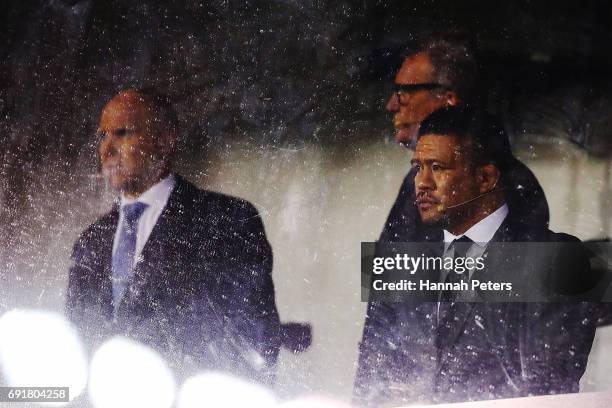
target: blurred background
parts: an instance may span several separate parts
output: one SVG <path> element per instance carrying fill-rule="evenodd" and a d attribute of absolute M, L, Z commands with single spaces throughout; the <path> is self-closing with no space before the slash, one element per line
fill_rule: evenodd
<path fill-rule="evenodd" d="M 281 320 L 312 324 L 312 347 L 298 355 L 282 350 L 276 391 L 285 398 L 311 393 L 349 400 L 366 305 L 360 301 L 360 242 L 376 240 L 409 166 L 411 152 L 393 143 L 391 117 L 384 109 L 404 45 L 412 46 L 435 30 L 462 29 L 473 42 L 483 75 L 479 82 L 489 109 L 502 117 L 517 156 L 533 170 L 545 190 L 551 210 L 551 228 L 587 239 L 606 239 L 611 235 L 612 189 L 612 5 L 606 1 L 560 2 L 513 1 L 500 4 L 486 1 L 324 1 L 308 0 L 198 1 L 60 0 L 2 1 L 0 11 L 0 312 L 15 308 L 37 308 L 62 312 L 71 247 L 80 232 L 110 207 L 113 196 L 99 176 L 94 134 L 101 109 L 115 92 L 128 87 L 154 86 L 168 94 L 179 114 L 181 131 L 177 170 L 199 186 L 243 197 L 254 203 L 262 215 L 274 256 L 273 276 Z M 599 327 L 581 390 L 585 391 L 612 389 L 612 326 Z"/>

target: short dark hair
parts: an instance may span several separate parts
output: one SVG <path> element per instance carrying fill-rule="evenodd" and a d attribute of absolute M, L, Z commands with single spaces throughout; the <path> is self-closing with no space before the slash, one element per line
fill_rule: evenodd
<path fill-rule="evenodd" d="M 133 90 L 143 97 L 146 101 L 150 103 L 156 114 L 155 117 L 164 126 L 178 134 L 179 128 L 179 123 L 178 116 L 168 96 L 160 92 L 156 89 L 152 87 L 146 87 L 142 88 L 138 88 Z"/>
<path fill-rule="evenodd" d="M 430 59 L 435 71 L 436 81 L 451 90 L 455 92 L 465 105 L 472 102 L 476 93 L 476 80 L 478 73 L 477 65 L 473 50 L 466 38 L 461 33 L 451 32 L 429 34 L 421 43 L 417 50 L 427 54 Z M 406 57 L 415 53 L 413 48 L 411 53 L 406 55 Z"/>
<path fill-rule="evenodd" d="M 497 118 L 493 115 L 477 110 L 464 107 L 460 108 L 452 106 L 436 110 L 422 122 L 419 129 L 417 140 L 426 135 L 453 135 L 459 137 L 463 144 L 469 148 L 471 159 L 474 165 L 493 163 L 503 172 L 513 160 L 513 156 L 507 135 Z"/>

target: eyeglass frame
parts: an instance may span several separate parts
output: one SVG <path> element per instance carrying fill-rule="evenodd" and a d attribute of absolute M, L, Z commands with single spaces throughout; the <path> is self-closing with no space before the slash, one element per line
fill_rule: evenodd
<path fill-rule="evenodd" d="M 442 84 L 438 83 L 421 83 L 417 84 L 395 84 L 394 94 L 397 98 L 399 105 L 403 105 L 401 101 L 401 96 L 403 92 L 408 94 L 416 92 L 422 90 L 428 90 L 430 91 L 441 88 L 446 88 L 446 86 Z"/>

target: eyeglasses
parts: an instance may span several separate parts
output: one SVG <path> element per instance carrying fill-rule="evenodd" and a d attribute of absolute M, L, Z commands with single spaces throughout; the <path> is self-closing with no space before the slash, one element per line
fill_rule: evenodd
<path fill-rule="evenodd" d="M 395 89 L 394 93 L 396 96 L 400 105 L 402 105 L 401 99 L 402 94 L 411 94 L 423 90 L 429 90 L 429 91 L 441 88 L 444 88 L 444 85 L 437 83 L 420 83 L 418 84 L 395 84 Z"/>

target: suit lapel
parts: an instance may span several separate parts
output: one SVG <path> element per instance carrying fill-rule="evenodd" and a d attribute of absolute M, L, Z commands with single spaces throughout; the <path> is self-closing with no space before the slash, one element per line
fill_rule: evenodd
<path fill-rule="evenodd" d="M 464 331 L 469 320 L 475 317 L 474 313 L 477 302 L 464 302 L 459 305 L 460 309 L 458 321 L 454 322 L 447 338 L 442 340 L 440 347 L 439 354 L 438 374 L 447 362 L 450 355 L 447 351 L 453 348 L 459 337 Z M 506 218 L 495 233 L 490 242 L 505 242 L 512 241 L 517 232 L 516 229 L 511 227 L 516 224 L 511 221 L 511 213 Z M 490 253 L 492 247 L 487 247 L 483 255 L 486 255 L 492 259 L 501 259 L 494 254 Z M 478 325 L 486 328 L 487 324 L 481 315 Z"/>
<path fill-rule="evenodd" d="M 461 302 L 456 305 L 458 308 L 458 320 L 453 323 L 447 338 L 445 339 L 441 339 L 439 350 L 439 354 L 438 375 L 446 363 L 451 353 L 446 352 L 453 348 L 458 338 L 463 332 L 467 322 L 473 315 L 474 308 L 477 303 L 473 302 Z"/>
<path fill-rule="evenodd" d="M 96 268 L 97 280 L 97 287 L 91 289 L 96 290 L 99 305 L 104 314 L 107 318 L 111 318 L 113 309 L 112 300 L 112 249 L 119 216 L 118 205 L 114 204 L 110 212 L 104 218 L 99 228 L 99 236 L 93 240 L 97 245 L 95 253 L 97 260 L 95 264 L 99 266 Z"/>
<path fill-rule="evenodd" d="M 166 205 L 153 228 L 145 245 L 139 257 L 135 261 L 134 272 L 128 288 L 119 308 L 120 315 L 126 315 L 130 308 L 149 297 L 153 296 L 164 283 L 178 278 L 176 275 L 184 271 L 180 268 L 181 258 L 187 254 L 185 247 L 188 243 L 189 237 L 185 234 L 191 221 L 187 216 L 186 203 L 193 201 L 193 187 L 177 174 L 175 187 L 170 196 Z"/>

